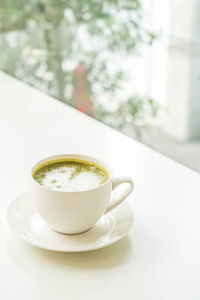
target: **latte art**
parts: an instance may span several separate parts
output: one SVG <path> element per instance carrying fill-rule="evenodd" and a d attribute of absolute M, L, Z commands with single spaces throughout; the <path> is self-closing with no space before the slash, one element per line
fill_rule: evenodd
<path fill-rule="evenodd" d="M 109 177 L 107 173 L 102 167 L 92 163 L 83 161 L 67 160 L 60 161 L 50 162 L 45 165 L 41 166 L 37 169 L 33 175 L 33 177 L 39 184 L 44 186 L 50 189 L 60 191 L 69 191 L 67 192 L 82 191 L 89 190 L 97 187 L 101 185 L 107 181 Z"/>

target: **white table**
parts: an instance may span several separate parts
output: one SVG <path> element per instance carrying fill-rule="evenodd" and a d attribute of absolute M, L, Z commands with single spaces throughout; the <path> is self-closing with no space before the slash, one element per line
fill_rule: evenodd
<path fill-rule="evenodd" d="M 0 218 L 1 222 L 0 243 L 0 299 L 5 300 L 15 299 L 20 300 L 67 300 L 104 300 L 108 299 L 145 300 L 149 299 L 174 300 L 196 300 L 200 298 L 200 176 L 196 173 L 135 141 L 82 114 L 62 103 L 0 72 L 0 136 L 1 140 L 0 153 Z M 97 157 L 107 162 L 112 168 L 116 175 L 129 175 L 135 180 L 135 191 L 128 199 L 134 210 L 135 222 L 128 236 L 116 244 L 100 250 L 83 253 L 57 253 L 38 249 L 20 240 L 12 231 L 6 222 L 5 214 L 8 206 L 15 196 L 29 188 L 28 176 L 31 166 L 39 159 L 45 156 L 68 152 L 85 153 Z"/>

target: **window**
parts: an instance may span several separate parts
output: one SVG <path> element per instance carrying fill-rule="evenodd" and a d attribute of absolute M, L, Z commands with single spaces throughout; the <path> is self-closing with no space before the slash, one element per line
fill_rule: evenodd
<path fill-rule="evenodd" d="M 12 75 L 105 123 L 194 169 L 200 171 L 199 153 L 200 145 L 198 141 L 200 134 L 200 61 L 199 54 L 200 37 L 199 33 L 200 1 L 193 1 L 167 0 L 163 2 L 158 0 L 108 0 L 104 1 L 94 0 L 50 1 L 42 0 L 18 1 L 8 0 L 0 3 L 0 69 Z"/>

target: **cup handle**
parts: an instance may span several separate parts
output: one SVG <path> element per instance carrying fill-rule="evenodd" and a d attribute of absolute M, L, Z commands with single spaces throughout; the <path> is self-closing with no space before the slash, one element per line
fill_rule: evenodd
<path fill-rule="evenodd" d="M 105 212 L 105 214 L 109 212 L 109 211 L 113 209 L 126 199 L 128 196 L 132 191 L 134 187 L 134 185 L 133 180 L 129 177 L 117 177 L 112 180 L 112 190 L 114 190 L 121 184 L 127 183 L 130 185 L 120 194 L 122 195 L 117 196 L 116 199 L 112 200 L 109 204 Z"/>

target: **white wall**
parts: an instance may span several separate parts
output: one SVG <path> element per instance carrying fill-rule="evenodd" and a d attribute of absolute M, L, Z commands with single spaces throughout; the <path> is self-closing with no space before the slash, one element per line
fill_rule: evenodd
<path fill-rule="evenodd" d="M 171 5 L 170 39 L 169 58 L 169 65 L 167 93 L 167 101 L 168 115 L 165 127 L 166 132 L 171 136 L 178 140 L 183 141 L 198 138 L 200 137 L 200 1 L 198 0 L 172 0 Z"/>

